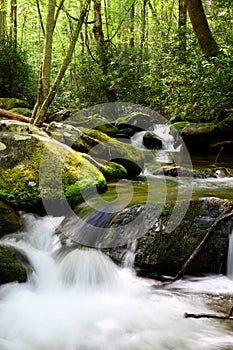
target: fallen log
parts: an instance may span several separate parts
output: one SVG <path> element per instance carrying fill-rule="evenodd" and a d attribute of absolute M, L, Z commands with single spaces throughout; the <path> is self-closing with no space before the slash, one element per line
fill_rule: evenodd
<path fill-rule="evenodd" d="M 228 314 L 224 315 L 212 314 L 200 313 L 202 314 L 185 313 L 184 312 L 184 317 L 187 318 L 196 318 L 194 319 L 207 318 L 218 319 L 227 320 L 231 320 L 232 322 L 233 318 L 233 317 Z"/>
<path fill-rule="evenodd" d="M 20 114 L 14 113 L 4 109 L 0 109 L 0 116 L 10 119 L 21 121 L 26 123 L 30 123 L 32 122 L 31 118 L 24 116 Z M 46 123 L 42 123 L 41 127 L 46 127 L 46 128 L 50 125 Z"/>

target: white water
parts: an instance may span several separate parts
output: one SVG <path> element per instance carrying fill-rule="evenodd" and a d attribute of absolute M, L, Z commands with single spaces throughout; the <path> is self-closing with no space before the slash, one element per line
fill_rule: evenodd
<path fill-rule="evenodd" d="M 152 130 L 150 130 L 150 133 L 154 133 L 154 135 L 158 137 L 162 142 L 162 149 L 165 151 L 175 152 L 179 152 L 181 146 L 179 145 L 178 147 L 174 147 L 175 142 L 174 137 L 171 133 L 171 127 L 170 125 L 162 124 L 155 124 Z M 135 133 L 131 138 L 131 142 L 133 146 L 137 147 L 142 150 L 146 150 L 147 149 L 143 144 L 143 136 L 149 131 L 142 131 Z"/>
<path fill-rule="evenodd" d="M 132 270 L 118 267 L 106 256 L 96 250 L 74 250 L 69 252 L 59 251 L 59 245 L 53 234 L 56 225 L 60 222 L 61 218 L 36 218 L 30 215 L 24 216 L 26 226 L 24 232 L 20 235 L 21 239 L 16 242 L 13 236 L 9 243 L 18 246 L 25 251 L 35 270 L 27 282 L 23 284 L 13 283 L 0 287 L 0 350 L 166 350 L 233 349 L 233 333 L 223 323 L 205 319 L 196 320 L 183 318 L 184 312 L 212 312 L 205 302 L 209 304 L 213 298 L 215 304 L 221 301 L 222 296 L 229 299 L 233 292 L 233 281 L 222 276 L 209 276 L 205 278 L 183 280 L 167 286 L 163 286 L 150 280 L 137 278 Z M 223 302 L 226 308 L 231 307 Z"/>

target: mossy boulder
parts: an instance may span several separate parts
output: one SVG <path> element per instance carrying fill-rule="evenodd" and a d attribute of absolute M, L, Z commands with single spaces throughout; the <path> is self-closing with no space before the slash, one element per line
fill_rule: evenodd
<path fill-rule="evenodd" d="M 4 109 L 9 110 L 13 108 L 19 107 L 24 108 L 28 108 L 30 107 L 28 102 L 26 101 L 15 98 L 0 98 L 0 108 Z"/>
<path fill-rule="evenodd" d="M 113 162 L 105 162 L 99 169 L 106 179 L 106 180 L 111 181 L 115 180 L 124 179 L 128 177 L 128 174 L 126 169 L 121 165 L 117 163 Z"/>
<path fill-rule="evenodd" d="M 21 210 L 36 212 L 43 211 L 42 200 L 54 208 L 56 215 L 56 209 L 63 208 L 63 204 L 67 201 L 72 208 L 83 200 L 83 195 L 97 188 L 100 192 L 106 190 L 106 181 L 102 173 L 80 153 L 73 150 L 69 147 L 53 139 L 39 135 L 33 134 L 26 132 L 19 133 L 13 132 L 2 132 L 0 135 L 0 150 L 1 156 L 0 179 L 0 196 L 18 205 Z"/>
<path fill-rule="evenodd" d="M 139 131 L 146 130 L 158 121 L 161 122 L 161 118 L 158 113 L 157 115 L 153 114 L 153 115 L 135 111 L 131 113 L 116 119 L 115 124 L 119 129 L 124 129 L 129 127 L 129 126 L 133 127 L 135 131 Z"/>
<path fill-rule="evenodd" d="M 232 130 L 230 126 L 222 123 L 189 123 L 180 129 L 180 134 L 187 147 L 189 151 L 193 153 L 197 153 L 201 151 L 203 153 L 204 151 L 209 152 L 210 144 L 219 142 L 227 140 L 232 140 Z"/>
<path fill-rule="evenodd" d="M 5 246 L 0 246 L 0 284 L 10 283 L 16 281 L 21 282 L 25 282 L 27 278 L 27 260 L 25 256 L 18 251 L 13 248 Z"/>
<path fill-rule="evenodd" d="M 20 217 L 17 211 L 16 211 L 4 203 L 0 201 L 0 237 L 1 237 L 7 234 L 12 233 L 16 231 L 20 230 L 21 226 Z"/>
<path fill-rule="evenodd" d="M 60 123 L 54 123 L 49 127 L 48 131 L 52 137 L 61 142 L 65 143 L 77 151 L 86 153 L 98 162 L 103 164 L 110 161 L 116 163 L 117 163 L 125 168 L 129 177 L 134 177 L 141 173 L 144 166 L 144 156 L 142 151 L 131 145 L 122 142 L 98 130 L 92 129 L 88 129 L 81 127 L 78 128 L 71 125 Z M 119 178 L 123 178 L 121 174 Z M 116 172 L 114 176 L 116 179 Z"/>
<path fill-rule="evenodd" d="M 142 151 L 131 145 L 117 140 L 117 139 L 112 138 L 105 134 L 99 131 L 95 130 L 84 130 L 85 134 L 89 136 L 93 139 L 97 141 L 97 145 L 94 148 L 90 149 L 88 153 L 94 158 L 101 159 L 109 161 L 112 161 L 121 165 L 126 169 L 129 177 L 134 177 L 140 174 L 144 166 L 144 155 Z"/>
<path fill-rule="evenodd" d="M 118 132 L 118 128 L 106 118 L 100 114 L 98 113 L 93 113 L 90 115 L 84 110 L 81 111 L 77 110 L 63 110 L 65 111 L 60 111 L 54 114 L 50 117 L 50 121 L 60 122 L 64 121 L 66 123 L 70 125 L 72 125 L 78 128 L 80 127 L 84 127 L 88 129 L 94 129 L 99 130 L 109 135 L 113 135 Z"/>
<path fill-rule="evenodd" d="M 16 107 L 9 110 L 9 111 L 13 113 L 19 114 L 30 118 L 32 114 L 32 110 L 28 108 L 18 107 Z"/>
<path fill-rule="evenodd" d="M 39 128 L 33 125 L 19 121 L 15 120 L 10 120 L 6 119 L 8 120 L 0 120 L 0 133 L 8 133 L 27 134 L 34 134 L 46 137 L 49 135 L 46 132 Z"/>

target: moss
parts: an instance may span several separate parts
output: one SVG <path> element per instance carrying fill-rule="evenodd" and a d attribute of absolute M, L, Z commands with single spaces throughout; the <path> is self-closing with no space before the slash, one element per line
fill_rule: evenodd
<path fill-rule="evenodd" d="M 177 122 L 172 125 L 175 129 L 179 131 L 180 130 L 182 129 L 190 123 L 186 121 L 181 121 L 183 122 Z"/>
<path fill-rule="evenodd" d="M 22 115 L 30 118 L 32 114 L 32 110 L 31 110 L 27 108 L 19 107 L 14 108 L 10 109 L 10 112 Z"/>
<path fill-rule="evenodd" d="M 18 204 L 21 209 L 28 211 L 38 211 L 42 206 L 42 197 L 47 201 L 53 201 L 62 202 L 65 195 L 72 206 L 78 204 L 82 199 L 80 193 L 88 188 L 92 189 L 96 186 L 101 191 L 106 190 L 106 181 L 103 175 L 87 160 L 80 154 L 74 151 L 68 147 L 55 141 L 32 135 L 29 140 L 15 140 L 15 134 L 10 134 L 5 141 L 7 144 L 7 149 L 3 151 L 7 155 L 9 151 L 14 152 L 14 157 L 0 168 L 0 195 L 13 202 Z"/>
<path fill-rule="evenodd" d="M 127 170 L 129 177 L 134 177 L 140 174 L 144 166 L 144 155 L 142 151 L 135 147 L 129 144 L 127 144 L 110 137 L 102 132 L 95 130 L 85 130 L 86 134 L 99 141 L 98 147 L 94 147 L 93 152 L 97 152 L 93 155 L 102 159 L 112 161 L 121 165 Z M 92 154 L 91 150 L 88 154 Z"/>
<path fill-rule="evenodd" d="M 16 107 L 21 107 L 25 108 L 29 107 L 28 104 L 28 102 L 15 98 L 0 98 L 0 108 L 5 108 L 3 109 L 9 110 Z"/>
<path fill-rule="evenodd" d="M 23 265 L 23 263 L 18 260 L 19 258 L 19 253 L 18 253 L 13 249 L 8 247 L 0 246 L 0 284 L 8 283 L 16 281 L 21 282 L 25 282 L 27 278 L 27 274 L 26 269 Z"/>
<path fill-rule="evenodd" d="M 127 178 L 128 174 L 127 175 L 127 170 L 121 165 L 117 163 L 113 162 L 106 162 L 105 164 L 101 166 L 99 170 L 101 171 L 106 179 L 107 180 L 113 180 Z"/>
<path fill-rule="evenodd" d="M 12 233 L 20 229 L 21 227 L 20 218 L 17 212 L 5 204 L 0 201 L 0 237 L 1 237 L 7 234 Z"/>

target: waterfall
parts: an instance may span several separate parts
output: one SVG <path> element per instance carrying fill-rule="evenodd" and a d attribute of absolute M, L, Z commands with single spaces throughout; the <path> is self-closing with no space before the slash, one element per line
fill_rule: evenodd
<path fill-rule="evenodd" d="M 154 135 L 158 137 L 162 142 L 162 148 L 164 151 L 171 152 L 179 152 L 180 150 L 181 145 L 175 147 L 175 137 L 171 132 L 171 127 L 170 125 L 162 124 L 155 124 L 152 130 L 149 130 L 150 133 L 154 133 Z M 136 133 L 132 136 L 131 141 L 132 145 L 137 147 L 142 150 L 146 150 L 147 149 L 143 144 L 143 136 L 148 132 L 146 131 L 141 131 Z"/>
<path fill-rule="evenodd" d="M 229 236 L 228 252 L 227 265 L 227 274 L 228 278 L 233 279 L 233 229 L 232 232 Z"/>
<path fill-rule="evenodd" d="M 214 278 L 191 281 L 181 281 L 172 286 L 164 286 L 151 280 L 139 278 L 128 268 L 116 266 L 107 255 L 96 249 L 78 249 L 74 247 L 61 247 L 54 234 L 56 225 L 63 219 L 47 217 L 42 218 L 27 214 L 23 216 L 25 227 L 23 231 L 14 235 L 6 236 L 0 243 L 13 246 L 24 251 L 32 266 L 33 270 L 26 283 L 11 283 L 0 286 L 0 350 L 7 350 L 126 350 L 166 350 L 170 349 L 191 350 L 202 349 L 207 350 L 232 348 L 233 342 L 231 332 L 219 324 L 212 323 L 205 320 L 188 320 L 183 317 L 184 312 L 211 312 L 202 299 L 204 293 L 217 293 L 232 292 L 232 281 Z M 125 258 L 125 266 L 132 266 L 136 245 L 135 241 L 129 248 Z M 201 292 L 198 296 L 198 285 Z"/>
<path fill-rule="evenodd" d="M 137 241 L 135 240 L 132 242 L 128 243 L 127 250 L 124 258 L 123 265 L 126 268 L 133 269 L 134 265 L 136 251 L 137 245 Z"/>

